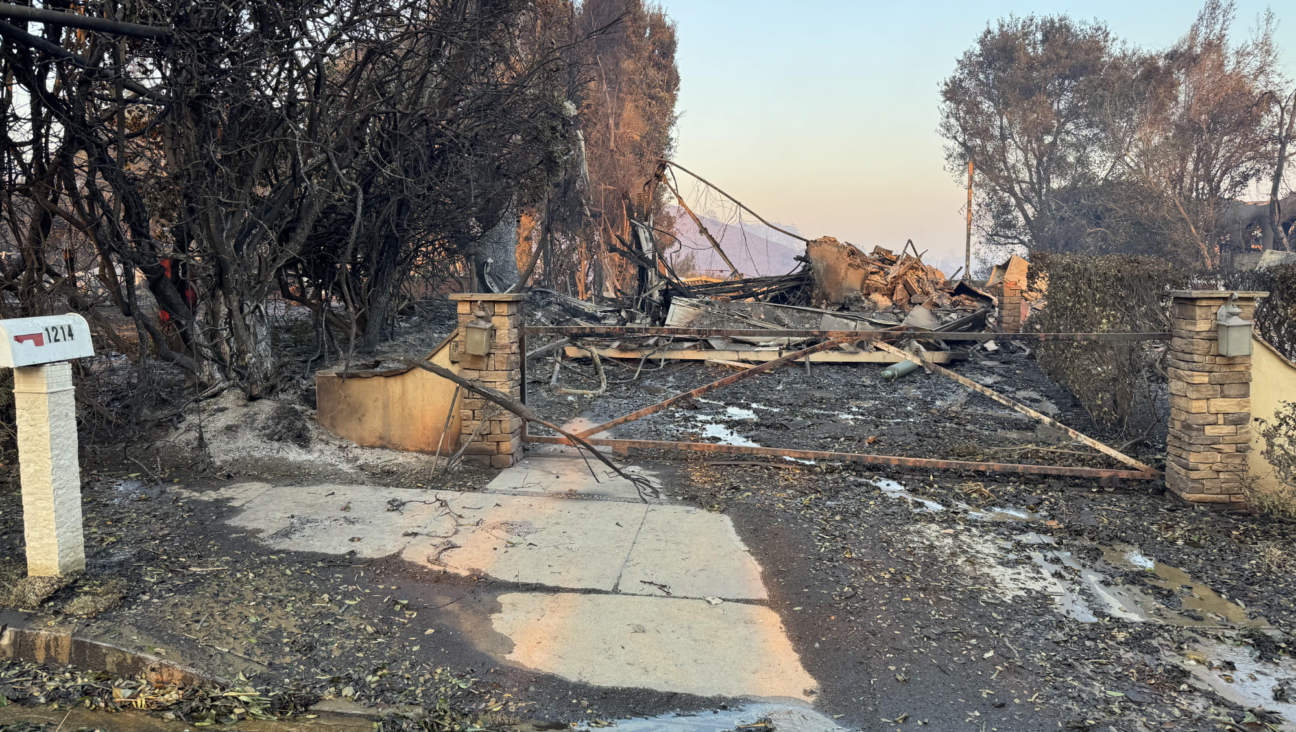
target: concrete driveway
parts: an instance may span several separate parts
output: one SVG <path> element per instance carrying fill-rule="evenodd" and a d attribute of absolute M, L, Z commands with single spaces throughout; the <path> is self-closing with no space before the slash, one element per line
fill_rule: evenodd
<path fill-rule="evenodd" d="M 376 558 L 397 555 L 407 561 L 461 575 L 486 577 L 516 585 L 516 590 L 501 594 L 488 624 L 509 642 L 485 644 L 484 649 L 502 662 L 594 686 L 639 688 L 696 695 L 807 703 L 816 695 L 817 682 L 804 668 L 777 613 L 765 604 L 768 597 L 759 566 L 738 536 L 728 516 L 656 498 L 645 504 L 632 484 L 598 467 L 596 480 L 584 461 L 572 455 L 536 455 L 503 472 L 481 492 L 464 493 L 339 484 L 281 486 L 246 482 L 192 497 L 228 500 L 240 509 L 227 523 L 253 532 L 272 550 Z"/>

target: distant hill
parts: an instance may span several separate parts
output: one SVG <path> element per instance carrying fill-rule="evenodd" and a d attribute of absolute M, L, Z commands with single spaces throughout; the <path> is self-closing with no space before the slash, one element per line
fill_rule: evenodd
<path fill-rule="evenodd" d="M 698 215 L 705 227 L 716 239 L 737 268 L 745 277 L 782 275 L 794 270 L 800 264 L 793 258 L 804 253 L 804 243 L 757 223 L 725 223 L 710 217 Z M 670 213 L 675 217 L 675 229 L 682 246 L 670 250 L 669 256 L 673 266 L 681 265 L 691 256 L 693 266 L 690 273 L 678 272 L 680 276 L 705 275 L 728 278 L 730 270 L 688 215 L 679 207 L 669 206 Z M 799 233 L 794 226 L 779 224 L 780 228 Z"/>

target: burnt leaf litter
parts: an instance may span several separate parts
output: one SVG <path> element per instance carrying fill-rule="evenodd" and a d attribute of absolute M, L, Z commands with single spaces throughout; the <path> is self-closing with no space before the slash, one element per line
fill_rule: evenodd
<path fill-rule="evenodd" d="M 409 638 L 406 626 L 419 614 L 395 586 L 376 579 L 383 569 L 345 558 L 303 558 L 257 551 L 255 543 L 222 535 L 219 525 L 167 491 L 168 485 L 141 483 L 138 475 L 91 475 L 85 485 L 88 571 L 58 583 L 29 587 L 21 557 L 20 496 L 15 479 L 3 488 L 0 540 L 8 547 L 0 564 L 0 578 L 21 601 L 9 607 L 35 612 L 36 625 L 67 629 L 166 660 L 197 665 L 230 682 L 198 687 L 154 686 L 139 678 L 122 678 L 68 668 L 50 669 L 27 664 L 0 664 L 0 697 L 12 702 L 84 706 L 88 708 L 149 710 L 196 725 L 300 715 L 313 704 L 330 698 L 384 709 L 383 729 L 466 730 L 515 722 L 520 707 L 474 669 L 453 670 L 414 654 L 437 639 L 431 630 Z M 106 590 L 118 596 L 91 619 L 81 612 Z"/>
<path fill-rule="evenodd" d="M 1285 720 L 1201 683 L 1202 673 L 1264 688 L 1278 704 L 1296 697 L 1291 662 L 1293 524 L 1274 518 L 1196 510 L 1165 495 L 1160 484 L 1132 481 L 1105 488 L 1088 479 L 905 470 L 854 464 L 810 464 L 748 456 L 649 454 L 632 458 L 672 476 L 673 498 L 728 514 L 763 569 L 771 599 L 807 669 L 820 682 L 815 707 L 849 729 L 1278 730 Z M 602 726 L 634 713 L 717 707 L 734 701 L 673 698 L 619 702 L 629 691 L 590 688 L 490 665 L 490 656 L 464 652 L 461 611 L 490 580 L 416 568 L 398 557 L 372 560 L 262 550 L 252 536 L 231 535 L 219 507 L 185 500 L 174 490 L 215 488 L 236 475 L 186 472 L 184 456 L 168 456 L 160 474 L 143 474 L 131 463 L 85 471 L 88 571 L 63 583 L 41 584 L 23 580 L 20 492 L 12 464 L 0 487 L 0 595 L 7 607 L 31 612 L 31 621 L 206 669 L 226 682 L 173 687 L 88 671 L 13 663 L 0 665 L 0 703 L 151 712 L 190 724 L 228 727 L 259 718 L 300 718 L 323 699 L 384 708 L 383 728 L 439 730 L 516 727 L 525 721 Z M 1108 459 L 1067 443 L 1029 420 L 938 376 L 919 373 L 888 383 L 874 366 L 817 364 L 785 367 L 617 429 L 619 438 L 718 439 L 769 446 L 913 456 L 1114 467 Z M 559 396 L 542 383 L 531 383 L 529 405 L 552 419 L 615 417 L 731 373 L 711 366 L 665 362 L 645 365 L 638 378 L 595 398 Z M 1088 421 L 1075 399 L 1041 375 L 1030 355 L 1004 351 L 955 365 L 955 369 L 1101 440 L 1115 440 Z M 1001 574 L 1036 567 L 1022 538 L 1029 533 L 1060 586 L 1072 587 L 1095 617 L 1090 623 L 1066 615 L 1048 590 L 1004 591 Z M 1110 560 L 1110 547 L 1125 547 L 1185 573 L 1242 613 L 1230 619 L 1204 611 L 1184 586 L 1169 586 L 1156 572 Z M 1111 613 L 1093 595 L 1094 589 L 1138 591 L 1172 615 L 1201 623 L 1137 622 Z M 480 488 L 490 474 L 467 472 L 446 477 L 459 490 Z M 1158 462 L 1163 445 L 1154 438 L 1131 449 L 1136 458 Z M 386 483 L 419 487 L 413 474 L 386 476 Z M 291 476 L 256 473 L 237 478 L 291 480 Z M 1091 568 L 1101 577 L 1088 587 L 1079 578 Z M 881 490 L 887 479 L 903 486 L 903 494 Z M 1062 564 L 1061 552 L 1070 552 L 1080 569 Z M 972 550 L 972 539 L 1001 553 Z M 562 371 L 579 385 L 579 369 Z"/>

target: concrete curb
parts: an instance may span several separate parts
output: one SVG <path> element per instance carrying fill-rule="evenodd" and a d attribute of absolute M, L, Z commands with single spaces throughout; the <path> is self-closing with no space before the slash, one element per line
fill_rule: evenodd
<path fill-rule="evenodd" d="M 230 681 L 204 674 L 192 668 L 163 659 L 157 656 L 78 636 L 68 629 L 45 629 L 33 627 L 24 613 L 0 612 L 0 661 L 26 662 L 39 664 L 68 665 L 91 671 L 106 671 L 122 676 L 143 676 L 151 683 L 193 686 L 208 682 L 231 686 Z M 345 700 L 323 700 L 310 708 L 313 713 L 335 717 L 363 719 L 377 721 L 392 714 L 408 711 L 413 707 L 369 707 Z"/>
<path fill-rule="evenodd" d="M 206 676 L 192 668 L 171 662 L 156 656 L 77 636 L 69 629 L 44 629 L 33 627 L 26 615 L 19 613 L 0 613 L 0 660 L 74 666 L 88 670 L 106 671 L 123 676 L 142 675 L 152 683 L 194 685 L 209 681 L 228 684 L 225 680 Z"/>

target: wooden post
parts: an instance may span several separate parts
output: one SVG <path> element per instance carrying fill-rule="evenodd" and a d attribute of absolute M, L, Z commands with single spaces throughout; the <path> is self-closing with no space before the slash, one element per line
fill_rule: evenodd
<path fill-rule="evenodd" d="M 968 166 L 967 207 L 966 241 L 965 250 L 965 264 L 963 278 L 966 282 L 971 280 L 971 242 L 972 220 L 973 188 L 973 176 L 974 166 L 973 161 L 969 159 Z"/>

